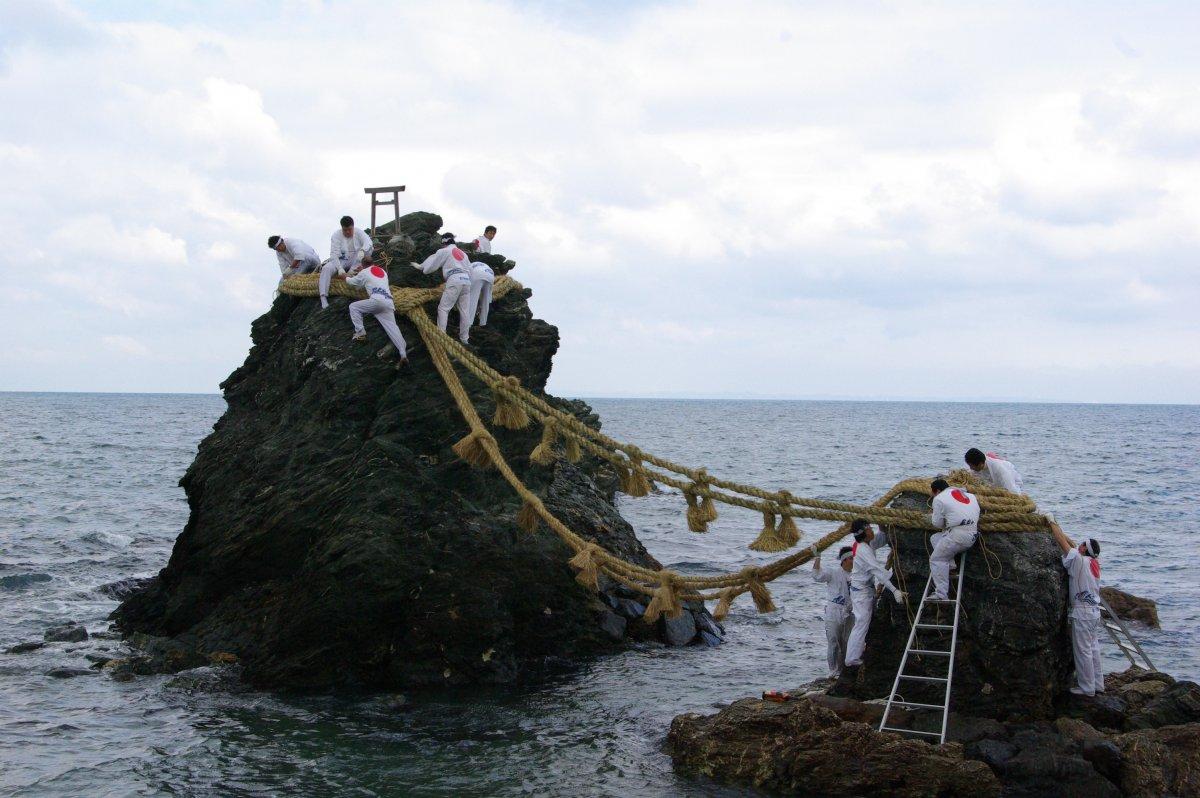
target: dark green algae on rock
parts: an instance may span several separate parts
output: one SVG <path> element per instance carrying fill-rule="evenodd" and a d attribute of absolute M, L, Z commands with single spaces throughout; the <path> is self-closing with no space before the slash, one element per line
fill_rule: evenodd
<path fill-rule="evenodd" d="M 548 668 L 612 650 L 628 637 L 665 637 L 665 623 L 650 628 L 636 617 L 642 607 L 610 583 L 598 597 L 575 582 L 568 547 L 544 529 L 531 535 L 515 526 L 520 501 L 494 470 L 473 469 L 450 450 L 468 430 L 411 322 L 399 317 L 412 365 L 399 371 L 381 328 L 367 319 L 368 344 L 352 344 L 347 299 L 335 297 L 324 312 L 315 299 L 280 295 L 252 328 L 253 346 L 244 364 L 221 385 L 228 406 L 181 481 L 192 512 L 165 569 L 112 614 L 122 632 L 153 634 L 200 653 L 231 652 L 239 658 L 246 681 L 261 687 L 304 690 L 373 689 L 511 682 L 536 677 Z M 613 504 L 614 478 L 597 459 L 539 467 L 527 459 L 541 435 L 538 425 L 521 430 L 492 430 L 514 470 L 571 529 L 636 562 L 658 568 Z M 512 291 L 493 305 L 488 326 L 471 330 L 472 345 L 492 366 L 543 392 L 559 342 L 556 328 L 531 316 L 527 290 Z M 441 219 L 432 214 L 414 214 L 402 220 L 403 245 L 416 260 L 430 252 Z M 486 420 L 495 408 L 490 390 L 460 369 L 471 397 Z M 388 273 L 395 285 L 436 285 L 440 280 L 395 263 Z M 546 398 L 596 427 L 600 422 L 585 403 Z M 516 265 L 498 256 L 485 256 L 501 274 Z M 691 608 L 702 628 L 713 628 L 702 607 Z"/>

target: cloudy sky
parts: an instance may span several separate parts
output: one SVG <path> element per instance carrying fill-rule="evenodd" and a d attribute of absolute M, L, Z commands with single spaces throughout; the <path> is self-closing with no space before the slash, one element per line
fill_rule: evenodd
<path fill-rule="evenodd" d="M 362 186 L 407 183 L 403 210 L 434 209 L 461 236 L 497 224 L 496 249 L 519 262 L 515 275 L 534 290 L 533 309 L 562 330 L 552 389 L 564 395 L 825 397 L 1200 403 L 1200 4 L 1110 4 L 662 2 L 208 3 L 49 3 L 0 1 L 0 219 L 8 243 L 0 252 L 1 390 L 210 391 L 245 357 L 250 321 L 267 309 L 279 271 L 264 238 L 278 231 L 324 248 L 340 214 L 368 215 Z"/>

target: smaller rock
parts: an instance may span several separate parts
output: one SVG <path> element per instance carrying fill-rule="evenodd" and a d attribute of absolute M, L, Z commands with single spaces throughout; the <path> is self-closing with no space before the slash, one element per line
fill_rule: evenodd
<path fill-rule="evenodd" d="M 97 591 L 115 600 L 123 601 L 135 593 L 139 592 L 154 582 L 157 577 L 132 577 L 107 583 L 96 588 Z"/>
<path fill-rule="evenodd" d="M 608 636 L 614 640 L 621 640 L 624 638 L 628 622 L 625 618 L 610 610 L 606 609 L 599 615 L 599 626 Z"/>
<path fill-rule="evenodd" d="M 723 640 L 724 636 L 724 628 L 701 606 L 700 610 L 695 614 L 698 626 L 701 632 L 706 632 L 719 640 Z"/>
<path fill-rule="evenodd" d="M 93 663 L 91 667 L 97 670 L 101 669 L 114 658 L 96 654 L 85 654 L 85 659 Z"/>
<path fill-rule="evenodd" d="M 93 676 L 97 673 L 90 669 L 67 667 L 60 667 L 47 671 L 45 675 L 55 678 L 63 679 L 81 676 Z"/>
<path fill-rule="evenodd" d="M 1200 722 L 1200 685 L 1189 681 L 1178 681 L 1147 702 L 1141 709 L 1130 715 L 1126 726 L 1131 729 L 1148 729 L 1171 725 L 1177 725 Z"/>
<path fill-rule="evenodd" d="M 1107 740 L 1106 736 L 1097 730 L 1085 721 L 1077 718 L 1061 717 L 1055 720 L 1054 725 L 1058 732 L 1066 739 L 1080 743 L 1090 741 Z"/>
<path fill-rule="evenodd" d="M 703 629 L 700 633 L 700 640 L 704 645 L 712 647 L 718 646 L 724 643 L 722 639 Z"/>
<path fill-rule="evenodd" d="M 0 577 L 0 589 L 17 590 L 25 588 L 37 583 L 50 581 L 52 577 L 50 575 L 42 573 L 27 573 L 25 574 L 17 574 Z"/>
<path fill-rule="evenodd" d="M 1093 765 L 1097 771 L 1107 778 L 1114 781 L 1119 777 L 1122 761 L 1122 755 L 1119 747 L 1113 742 L 1107 739 L 1091 739 L 1083 742 L 1081 752 L 1082 757 Z"/>
<path fill-rule="evenodd" d="M 1007 737 L 1008 733 L 1003 724 L 994 719 L 960 715 L 952 712 L 948 724 L 947 740 L 966 744 L 985 739 L 1003 739 Z"/>
<path fill-rule="evenodd" d="M 636 619 L 642 617 L 645 611 L 645 605 L 631 599 L 616 597 L 614 600 L 614 609 L 624 617 L 630 619 Z"/>
<path fill-rule="evenodd" d="M 964 755 L 968 758 L 982 761 L 994 770 L 1000 771 L 1003 765 L 1013 758 L 1017 752 L 1017 746 L 1010 742 L 1004 740 L 990 739 L 981 739 L 967 744 L 964 748 Z"/>
<path fill-rule="evenodd" d="M 45 646 L 44 642 L 31 641 L 15 645 L 5 650 L 5 653 L 12 654 L 18 654 L 25 653 L 43 648 Z"/>
<path fill-rule="evenodd" d="M 684 611 L 676 618 L 663 617 L 663 632 L 665 641 L 671 646 L 685 646 L 691 643 L 697 633 L 697 625 L 692 612 Z"/>
<path fill-rule="evenodd" d="M 1140 597 L 1130 594 L 1110 586 L 1105 586 L 1100 589 L 1101 597 L 1118 617 L 1124 619 L 1138 621 L 1156 629 L 1161 629 L 1156 604 L 1153 600 Z"/>
<path fill-rule="evenodd" d="M 1070 699 L 1065 714 L 1069 717 L 1082 719 L 1097 729 L 1111 729 L 1118 730 L 1124 727 L 1128 706 L 1125 701 L 1115 695 L 1101 694 L 1092 697 L 1070 694 Z"/>
<path fill-rule="evenodd" d="M 79 642 L 87 640 L 89 636 L 86 628 L 78 623 L 72 622 L 47 629 L 44 634 L 44 640 L 47 642 Z"/>

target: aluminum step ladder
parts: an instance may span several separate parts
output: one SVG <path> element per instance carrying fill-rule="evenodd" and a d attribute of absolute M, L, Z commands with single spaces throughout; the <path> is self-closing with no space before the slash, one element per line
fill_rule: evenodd
<path fill-rule="evenodd" d="M 922 597 L 879 727 L 879 731 L 891 731 L 906 734 L 912 734 L 937 739 L 939 744 L 945 743 L 960 610 L 960 598 L 962 594 L 963 578 L 966 568 L 966 552 L 964 552 L 959 563 L 954 595 L 948 600 L 933 599 L 934 589 L 932 575 L 928 578 Z M 898 707 L 936 710 L 941 712 L 941 733 L 901 728 L 887 725 L 893 706 Z M 905 701 L 898 691 L 903 681 L 922 683 L 944 684 L 943 702 L 939 704 L 928 704 Z M 905 672 L 910 655 L 946 658 L 947 666 L 945 677 L 913 675 Z M 950 646 L 948 650 L 927 647 L 917 643 L 918 631 L 951 632 Z M 952 624 L 928 622 L 925 614 L 928 607 L 939 607 L 951 604 L 954 608 Z"/>
<path fill-rule="evenodd" d="M 1132 666 L 1151 671 L 1157 671 L 1145 653 L 1124 624 L 1104 599 L 1100 596 L 1101 610 L 1101 622 L 1107 631 L 1112 640 L 1129 660 Z"/>

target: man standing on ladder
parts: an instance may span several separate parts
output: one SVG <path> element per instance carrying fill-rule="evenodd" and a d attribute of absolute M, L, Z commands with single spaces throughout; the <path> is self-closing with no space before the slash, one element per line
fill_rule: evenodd
<path fill-rule="evenodd" d="M 847 668 L 861 667 L 867 634 L 872 617 L 877 591 L 886 588 L 891 591 L 896 603 L 903 603 L 905 594 L 890 582 L 891 573 L 881 565 L 874 551 L 887 541 L 883 536 L 875 532 L 866 520 L 859 518 L 852 522 L 851 531 L 856 541 L 851 551 L 853 562 L 850 578 L 851 599 L 854 621 L 847 645 L 845 664 Z"/>
<path fill-rule="evenodd" d="M 1054 520 L 1049 523 L 1053 537 L 1064 553 L 1062 563 L 1069 576 L 1070 612 L 1073 652 L 1077 686 L 1070 689 L 1073 694 L 1091 696 L 1104 692 L 1104 679 L 1099 649 L 1100 607 L 1099 579 L 1101 570 L 1099 561 L 1100 545 L 1095 539 L 1089 539 L 1076 547 Z"/>
<path fill-rule="evenodd" d="M 977 498 L 966 490 L 950 486 L 945 479 L 938 478 L 931 483 L 932 501 L 932 522 L 934 527 L 943 530 L 931 536 L 932 551 L 929 562 L 930 573 L 934 584 L 933 600 L 944 601 L 948 599 L 949 583 L 949 571 L 955 566 L 954 557 L 973 546 L 977 539 L 980 508 Z"/>

